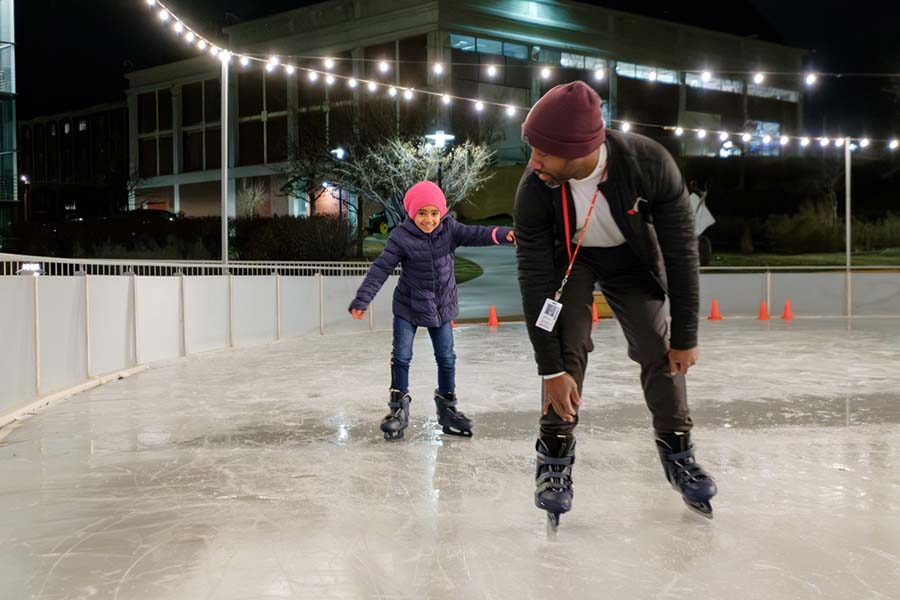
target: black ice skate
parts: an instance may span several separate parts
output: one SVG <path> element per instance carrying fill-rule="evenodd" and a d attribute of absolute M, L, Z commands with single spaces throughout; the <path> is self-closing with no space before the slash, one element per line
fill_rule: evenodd
<path fill-rule="evenodd" d="M 404 430 L 408 427 L 409 409 L 411 398 L 409 394 L 392 389 L 390 391 L 389 414 L 385 416 L 381 423 L 380 427 L 384 434 L 384 439 L 388 441 L 399 440 L 404 437 Z"/>
<path fill-rule="evenodd" d="M 713 511 L 710 500 L 717 492 L 717 487 L 713 478 L 695 461 L 694 454 L 689 434 L 667 434 L 657 434 L 656 443 L 660 457 L 667 479 L 675 490 L 682 494 L 683 500 L 687 506 L 699 514 L 707 518 L 713 518 Z"/>
<path fill-rule="evenodd" d="M 455 393 L 443 393 L 436 389 L 434 399 L 436 407 L 438 423 L 442 426 L 444 434 L 454 435 L 462 437 L 472 437 L 472 429 L 473 425 L 472 421 L 456 408 L 457 400 Z"/>
<path fill-rule="evenodd" d="M 543 438 L 537 439 L 535 506 L 547 512 L 548 524 L 555 530 L 559 524 L 561 515 L 571 510 L 573 495 L 571 474 L 574 461 L 575 438 L 570 435 L 550 439 L 550 444 Z M 550 449 L 550 445 L 559 447 L 554 453 Z"/>

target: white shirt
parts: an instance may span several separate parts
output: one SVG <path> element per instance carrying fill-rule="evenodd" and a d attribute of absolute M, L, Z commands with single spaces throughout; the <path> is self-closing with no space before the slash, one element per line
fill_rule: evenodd
<path fill-rule="evenodd" d="M 588 247 L 614 247 L 626 243 L 626 239 L 613 219 L 609 205 L 602 193 L 599 193 L 581 245 Z M 608 150 L 604 143 L 600 148 L 597 166 L 587 177 L 579 180 L 573 179 L 568 182 L 571 189 L 576 210 L 575 222 L 570 221 L 570 227 L 574 228 L 572 243 L 576 245 L 584 224 L 590 205 L 608 160 Z M 566 373 L 560 372 L 549 375 L 544 375 L 542 379 L 553 379 Z"/>
<path fill-rule="evenodd" d="M 570 214 L 570 225 L 572 233 L 572 243 L 576 244 L 584 224 L 593 197 L 607 163 L 608 155 L 607 147 L 604 143 L 600 148 L 597 166 L 585 179 L 572 179 L 568 182 L 572 193 L 576 211 L 574 218 Z M 609 205 L 602 193 L 598 193 L 598 197 L 585 233 L 582 245 L 586 247 L 615 247 L 625 243 L 626 239 L 612 217 Z"/>

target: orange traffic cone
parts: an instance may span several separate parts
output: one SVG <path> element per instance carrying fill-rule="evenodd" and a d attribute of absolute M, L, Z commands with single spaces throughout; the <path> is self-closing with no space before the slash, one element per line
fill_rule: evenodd
<path fill-rule="evenodd" d="M 592 322 L 596 323 L 600 321 L 600 319 L 597 310 L 596 303 L 592 303 Z"/>
<path fill-rule="evenodd" d="M 494 305 L 490 305 L 489 318 L 487 325 L 492 327 L 499 326 L 499 322 L 496 311 Z"/>
<path fill-rule="evenodd" d="M 793 316 L 790 299 L 787 299 L 785 305 L 784 312 L 782 318 L 784 320 L 793 320 Z"/>
<path fill-rule="evenodd" d="M 712 299 L 711 313 L 708 317 L 708 320 L 722 320 L 722 317 L 719 311 L 719 309 L 716 299 Z"/>
<path fill-rule="evenodd" d="M 452 329 L 455 329 L 456 328 L 455 321 L 451 320 L 451 325 Z"/>
<path fill-rule="evenodd" d="M 770 320 L 770 316 L 768 312 L 767 307 L 766 301 L 761 301 L 759 315 L 757 320 L 766 321 Z"/>

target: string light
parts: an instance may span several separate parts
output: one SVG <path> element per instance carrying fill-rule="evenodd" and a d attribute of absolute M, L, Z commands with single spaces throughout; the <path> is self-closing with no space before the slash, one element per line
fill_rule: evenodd
<path fill-rule="evenodd" d="M 698 139 L 705 139 L 706 135 L 707 135 L 707 131 L 703 129 L 699 129 L 701 130 L 697 131 L 697 135 Z"/>
<path fill-rule="evenodd" d="M 207 52 L 227 64 L 235 56 L 243 67 L 248 67 L 253 59 L 264 64 L 267 71 L 271 72 L 282 62 L 277 55 L 270 56 L 268 61 L 223 50 L 191 29 L 159 0 L 145 0 L 146 5 L 154 11 L 161 22 L 172 23 L 172 30 L 190 44 L 195 45 L 200 52 Z M 462 99 L 474 102 L 476 110 L 483 111 L 488 104 L 505 110 L 509 116 L 514 116 L 519 108 L 529 108 L 467 98 Z M 872 76 L 900 78 L 900 73 L 824 73 L 827 77 Z M 677 136 L 681 136 L 687 131 L 694 131 L 701 139 L 707 135 L 705 130 L 689 129 L 651 124 L 640 124 L 644 126 L 673 130 Z M 358 84 L 357 80 L 345 76 L 328 74 L 326 80 L 330 86 L 338 77 L 347 81 L 348 87 L 355 88 Z M 813 86 L 822 73 L 806 72 L 801 74 L 807 86 Z M 453 101 L 449 94 L 424 90 L 424 94 L 439 97 L 446 106 Z M 900 140 L 895 139 L 887 140 L 877 140 L 883 143 L 892 151 L 900 150 Z M 857 144 L 851 144 L 851 149 L 866 148 L 873 142 L 868 138 L 860 138 Z M 535 65 L 540 71 L 540 77 L 545 80 L 552 76 L 551 67 Z M 752 80 L 758 85 L 765 81 L 766 73 L 755 71 Z M 390 62 L 382 60 L 377 64 L 381 74 L 390 71 Z M 701 78 L 705 83 L 713 80 L 713 72 L 704 69 L 701 73 Z M 823 148 L 831 145 L 831 138 L 823 136 L 815 138 Z M 432 68 L 436 75 L 444 74 L 444 65 L 436 62 Z M 601 68 L 593 72 L 594 79 L 599 80 L 605 79 L 605 70 Z M 335 63 L 332 57 L 322 59 L 326 69 L 332 69 Z M 499 72 L 495 65 L 488 65 L 488 75 L 494 78 Z M 792 138 L 783 134 L 779 139 L 781 146 L 787 146 Z M 379 84 L 370 80 L 367 87 L 371 93 L 377 91 Z M 292 65 L 284 65 L 285 72 L 290 76 L 298 69 Z M 648 77 L 650 81 L 659 81 L 658 71 L 652 70 Z M 723 131 L 718 135 L 721 141 L 728 144 L 729 134 Z M 812 142 L 810 137 L 801 137 L 800 145 L 806 147 Z M 835 138 L 833 146 L 844 147 L 845 138 Z M 773 136 L 765 135 L 760 138 L 765 145 L 773 142 Z M 309 71 L 309 81 L 316 81 L 319 75 L 317 71 Z M 622 131 L 631 131 L 631 123 L 622 121 L 621 126 Z M 410 87 L 402 95 L 408 100 L 414 96 Z M 392 85 L 388 93 L 394 98 L 399 91 Z M 746 143 L 752 139 L 751 133 L 743 133 L 742 138 Z M 780 72 L 776 75 L 798 75 L 798 73 Z"/>
<path fill-rule="evenodd" d="M 333 75 L 330 74 L 326 76 L 326 84 L 329 86 L 333 85 L 335 81 L 335 79 Z"/>

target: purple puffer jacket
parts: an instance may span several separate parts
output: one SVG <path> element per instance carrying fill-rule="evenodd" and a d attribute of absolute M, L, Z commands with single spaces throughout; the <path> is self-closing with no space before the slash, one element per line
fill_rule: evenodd
<path fill-rule="evenodd" d="M 437 228 L 429 234 L 422 232 L 409 217 L 393 230 L 381 255 L 373 263 L 349 308 L 365 310 L 398 264 L 402 264 L 402 271 L 393 298 L 393 314 L 418 326 L 427 327 L 439 327 L 458 316 L 458 294 L 454 273 L 454 252 L 458 246 L 481 246 L 497 244 L 511 244 L 505 238 L 512 228 L 462 225 L 450 216 L 445 216 Z"/>

